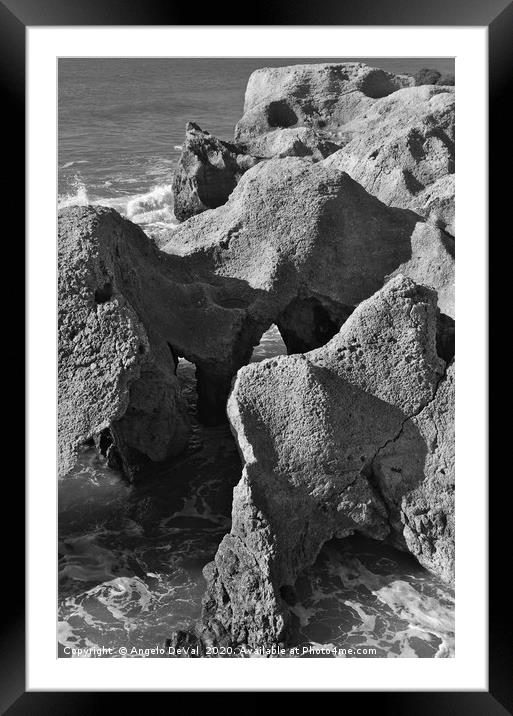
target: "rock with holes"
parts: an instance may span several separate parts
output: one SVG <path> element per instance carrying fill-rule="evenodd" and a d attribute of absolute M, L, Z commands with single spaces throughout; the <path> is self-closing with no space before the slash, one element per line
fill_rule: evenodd
<path fill-rule="evenodd" d="M 124 219 L 114 210 L 101 207 L 72 207 L 59 212 L 59 472 L 64 475 L 73 465 L 81 444 L 91 440 L 133 479 L 150 463 L 158 462 L 181 451 L 185 446 L 189 431 L 188 419 L 175 374 L 178 358 L 184 357 L 196 365 L 199 414 L 204 423 L 213 424 L 226 419 L 226 401 L 232 378 L 240 366 L 248 362 L 253 349 L 268 326 L 251 315 L 251 304 L 257 297 L 253 289 L 241 281 L 209 271 L 196 276 L 194 266 L 177 256 L 161 252 L 139 227 Z"/>
<path fill-rule="evenodd" d="M 360 304 L 328 344 L 309 353 L 271 359 L 239 370 L 228 404 L 229 417 L 244 461 L 243 476 L 234 491 L 232 529 L 220 544 L 215 560 L 204 569 L 208 584 L 200 632 L 205 638 L 259 646 L 287 641 L 293 626 L 289 604 L 294 603 L 294 585 L 299 572 L 313 563 L 326 540 L 358 533 L 380 540 L 390 538 L 415 554 L 424 565 L 451 579 L 453 562 L 453 377 L 436 351 L 436 292 L 398 275 L 370 298 Z"/>
<path fill-rule="evenodd" d="M 257 163 L 259 159 L 246 153 L 239 147 L 233 144 L 219 140 L 190 121 L 186 127 L 186 135 L 181 155 L 174 174 L 173 182 L 174 212 L 178 220 L 182 221 L 209 208 L 215 208 L 225 203 L 242 175 L 246 170 Z"/>
<path fill-rule="evenodd" d="M 236 126 L 235 140 L 251 147 L 256 138 L 279 129 L 304 127 L 325 132 L 331 138 L 336 137 L 339 128 L 354 118 L 363 114 L 372 107 L 376 99 L 389 95 L 400 88 L 413 84 L 413 78 L 394 74 L 359 63 L 312 64 L 260 69 L 253 72 L 249 79 L 245 95 L 244 114 Z"/>
<path fill-rule="evenodd" d="M 61 404 L 64 471 L 72 462 L 80 443 L 95 437 L 102 450 L 117 454 L 128 475 L 146 461 L 158 461 L 184 447 L 187 429 L 174 374 L 177 359 L 182 356 L 196 365 L 199 416 L 204 423 L 214 424 L 226 419 L 226 402 L 235 372 L 249 361 L 254 347 L 271 324 L 277 324 L 290 352 L 311 350 L 329 341 L 359 303 L 381 287 L 388 276 L 399 271 L 434 286 L 438 290 L 443 332 L 439 342 L 448 353 L 452 350 L 453 284 L 453 239 L 410 211 L 386 207 L 344 173 L 323 161 L 287 157 L 265 161 L 246 171 L 225 205 L 190 218 L 172 233 L 162 251 L 138 228 L 111 209 L 87 207 L 64 210 L 60 217 L 61 305 Z M 119 365 L 116 332 L 126 325 L 134 347 L 137 337 L 147 337 Z M 104 373 L 106 364 L 116 366 L 108 380 Z M 83 334 L 85 316 L 91 322 Z"/>
<path fill-rule="evenodd" d="M 294 127 L 283 129 L 277 129 L 255 138 L 251 143 L 251 150 L 253 154 L 264 158 L 293 156 L 302 157 L 310 157 L 314 162 L 323 159 L 339 150 L 342 146 L 332 140 L 329 134 L 320 130 L 315 131 L 308 127 Z"/>
<path fill-rule="evenodd" d="M 455 174 L 448 174 L 435 181 L 417 194 L 411 201 L 411 208 L 430 222 L 443 229 L 448 233 L 453 236 L 455 235 Z"/>
<path fill-rule="evenodd" d="M 180 398 L 173 359 L 164 338 L 149 321 L 138 292 L 146 277 L 140 271 L 137 253 L 149 241 L 139 229 L 110 210 L 96 210 L 86 207 L 77 207 L 59 212 L 58 253 L 58 402 L 59 475 L 65 474 L 73 466 L 81 445 L 90 440 L 96 440 L 101 450 L 131 477 L 148 461 L 158 461 L 183 449 L 188 435 L 188 420 Z"/>
<path fill-rule="evenodd" d="M 454 126 L 455 112 L 454 91 L 453 87 L 422 86 L 403 89 L 375 102 L 366 112 L 364 117 L 359 117 L 343 126 L 339 140 L 344 146 L 340 151 L 332 155 L 329 161 L 350 175 L 370 192 L 388 205 L 413 209 L 437 225 L 454 235 Z"/>
<path fill-rule="evenodd" d="M 453 239 L 411 211 L 388 207 L 370 194 L 331 161 L 332 157 L 316 163 L 304 158 L 287 157 L 262 162 L 245 173 L 225 205 L 191 218 L 171 233 L 162 251 L 181 256 L 184 265 L 199 281 L 210 282 L 215 275 L 222 282 L 227 295 L 225 305 L 237 300 L 248 309 L 248 319 L 267 328 L 272 322 L 277 324 L 289 348 L 292 342 L 309 351 L 330 339 L 357 304 L 381 288 L 386 278 L 398 270 L 438 290 L 440 310 L 454 318 L 453 286 L 454 282 Z"/>

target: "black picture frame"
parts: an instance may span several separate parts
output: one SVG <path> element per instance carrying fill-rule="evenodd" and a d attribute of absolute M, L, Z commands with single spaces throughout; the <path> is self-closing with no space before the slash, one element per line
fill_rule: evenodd
<path fill-rule="evenodd" d="M 288 3 L 252 5 L 246 18 L 237 13 L 237 23 L 229 22 L 235 16 L 216 5 L 200 10 L 201 25 L 280 25 L 487 26 L 489 33 L 489 231 L 490 238 L 489 269 L 494 271 L 494 285 L 501 284 L 499 262 L 495 263 L 494 239 L 500 246 L 509 233 L 500 233 L 510 201 L 510 182 L 502 182 L 500 168 L 511 166 L 511 115 L 506 109 L 513 82 L 513 2 L 506 0 L 373 0 L 303 3 Z M 13 221 L 8 248 L 9 254 L 19 252 L 16 275 L 16 287 L 9 295 L 20 309 L 23 305 L 23 293 L 19 288 L 19 267 L 24 260 L 24 247 L 20 228 L 25 209 L 23 196 L 25 140 L 25 31 L 28 26 L 97 25 L 197 25 L 198 7 L 161 0 L 0 0 L 0 61 L 4 119 L 8 123 L 3 135 L 5 144 L 16 150 L 9 172 L 9 215 Z M 511 543 L 510 508 L 504 496 L 504 482 L 509 481 L 509 470 L 500 471 L 498 461 L 507 438 L 498 425 L 491 435 L 497 449 L 489 453 L 489 692 L 373 692 L 343 693 L 343 709 L 379 708 L 381 713 L 428 715 L 502 716 L 513 711 L 512 630 L 507 589 L 507 559 L 504 546 Z M 23 601 L 17 593 L 2 613 L 0 710 L 8 715 L 93 713 L 102 707 L 119 708 L 119 693 L 25 692 L 25 617 Z M 20 466 L 4 475 L 9 481 L 5 513 L 13 514 L 17 539 L 4 544 L 4 573 L 16 576 L 16 585 L 23 581 L 24 545 L 22 526 L 24 522 L 24 488 Z M 12 305 L 7 310 L 7 330 L 18 349 L 11 352 L 9 380 L 24 386 L 23 363 L 19 356 L 19 346 L 24 344 L 22 320 L 12 314 Z M 496 331 L 501 298 L 489 296 L 489 329 L 491 350 L 504 334 L 504 327 Z M 166 694 L 168 708 L 186 705 L 180 693 Z M 126 693 L 135 709 L 147 694 Z M 502 366 L 496 365 L 489 375 L 499 380 Z M 488 414 L 493 415 L 495 405 L 491 391 Z"/>

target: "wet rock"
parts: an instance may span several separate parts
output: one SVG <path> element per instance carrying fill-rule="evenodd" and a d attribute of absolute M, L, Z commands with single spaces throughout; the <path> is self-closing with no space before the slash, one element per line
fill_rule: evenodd
<path fill-rule="evenodd" d="M 182 221 L 207 209 L 215 208 L 225 203 L 242 175 L 246 170 L 257 163 L 259 159 L 246 153 L 239 147 L 231 143 L 225 142 L 204 131 L 196 124 L 189 122 L 186 127 L 186 134 L 182 152 L 175 171 L 173 181 L 174 213 L 178 220 Z"/>
<path fill-rule="evenodd" d="M 258 646 L 286 641 L 291 629 L 290 597 L 299 572 L 314 562 L 323 544 L 329 539 L 358 533 L 380 540 L 393 538 L 414 554 L 427 567 L 449 580 L 452 575 L 454 547 L 452 518 L 453 460 L 453 373 L 436 353 L 437 293 L 403 276 L 395 277 L 369 299 L 359 305 L 328 344 L 309 353 L 272 359 L 239 370 L 228 404 L 229 416 L 245 465 L 234 494 L 231 532 L 222 540 L 214 561 L 203 570 L 208 584 L 202 615 L 205 630 L 214 621 L 231 642 Z"/>

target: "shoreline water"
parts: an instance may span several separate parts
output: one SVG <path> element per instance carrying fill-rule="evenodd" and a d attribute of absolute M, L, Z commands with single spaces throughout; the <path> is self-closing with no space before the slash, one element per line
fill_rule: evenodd
<path fill-rule="evenodd" d="M 114 208 L 155 236 L 177 224 L 173 211 L 171 187 L 174 168 L 180 155 L 187 122 L 191 120 L 220 139 L 233 140 L 234 126 L 242 114 L 245 88 L 250 72 L 261 67 L 303 63 L 361 61 L 388 71 L 412 74 L 428 64 L 443 73 L 454 73 L 454 59 L 447 58 L 258 58 L 125 59 L 59 59 L 59 133 L 58 184 L 59 206 L 100 204 Z"/>
<path fill-rule="evenodd" d="M 59 655 L 63 658 L 142 658 L 138 650 L 161 648 L 172 631 L 192 628 L 200 613 L 205 584 L 201 569 L 214 557 L 218 544 L 230 528 L 232 489 L 239 480 L 242 467 L 235 442 L 228 425 L 205 429 L 196 421 L 190 446 L 186 453 L 142 485 L 130 486 L 119 474 L 108 468 L 92 448 L 85 449 L 75 469 L 59 483 Z M 338 658 L 352 658 L 343 649 L 356 648 L 376 651 L 365 655 L 371 658 L 389 657 L 446 658 L 454 655 L 454 591 L 418 565 L 411 555 L 399 552 L 386 545 L 357 537 L 331 541 L 325 545 L 315 564 L 297 579 L 298 603 L 291 609 L 299 621 L 299 654 L 276 655 L 287 658 L 316 658 L 301 651 L 308 646 L 322 647 Z M 273 325 L 254 350 L 254 362 L 286 352 L 278 331 Z M 196 399 L 194 367 L 182 360 L 178 372 L 193 419 Z M 152 658 L 167 658 L 174 655 L 163 653 Z M 111 651 L 99 653 L 101 646 Z"/>

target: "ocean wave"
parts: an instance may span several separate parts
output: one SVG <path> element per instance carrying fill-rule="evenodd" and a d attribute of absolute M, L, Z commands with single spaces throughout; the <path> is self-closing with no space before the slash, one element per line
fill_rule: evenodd
<path fill-rule="evenodd" d="M 59 209 L 72 206 L 87 206 L 91 203 L 88 194 L 87 189 L 83 181 L 79 177 L 75 177 L 70 183 L 70 189 L 69 193 L 58 196 L 58 207 Z"/>
<path fill-rule="evenodd" d="M 173 206 L 173 198 L 172 185 L 167 184 L 165 185 L 157 185 L 148 193 L 136 196 L 127 201 L 125 211 L 125 215 L 135 223 L 143 225 L 159 223 L 160 224 L 173 224 L 177 223 L 174 215 Z"/>
<path fill-rule="evenodd" d="M 123 216 L 147 229 L 157 231 L 169 228 L 178 225 L 173 208 L 173 193 L 171 184 L 160 184 L 155 186 L 148 192 L 124 196 L 91 198 L 83 181 L 76 177 L 71 186 L 71 191 L 67 194 L 58 197 L 58 208 L 73 206 L 104 206 L 115 209 Z"/>

